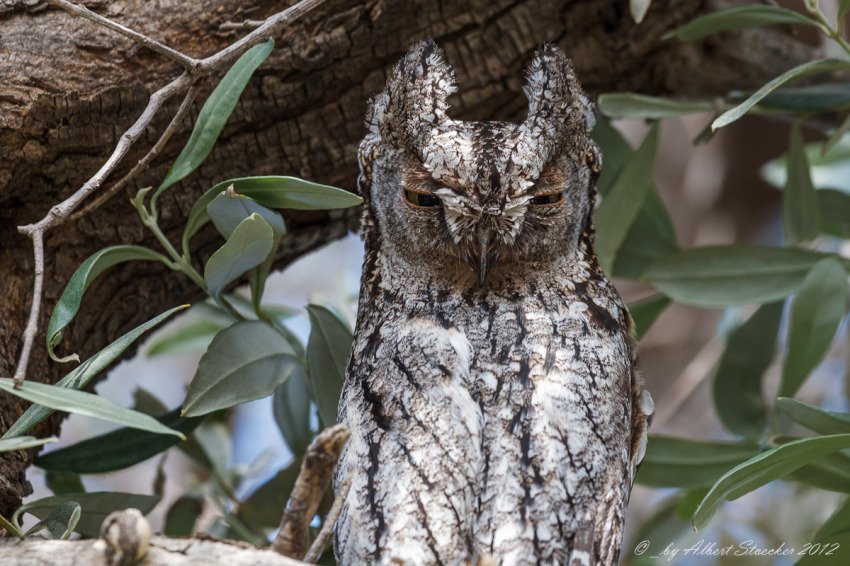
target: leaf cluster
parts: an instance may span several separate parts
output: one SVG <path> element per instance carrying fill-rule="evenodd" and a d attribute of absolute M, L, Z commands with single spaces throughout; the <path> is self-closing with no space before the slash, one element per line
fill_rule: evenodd
<path fill-rule="evenodd" d="M 113 510 L 136 507 L 146 514 L 159 502 L 164 479 L 161 460 L 152 495 L 125 493 L 87 493 L 80 475 L 105 473 L 127 468 L 175 448 L 181 450 L 206 472 L 207 480 L 195 482 L 167 511 L 165 534 L 190 535 L 201 510 L 210 504 L 220 512 L 214 531 L 262 545 L 279 520 L 303 455 L 319 428 L 336 423 L 336 411 L 352 334 L 347 325 L 328 308 L 316 304 L 307 307 L 312 329 L 305 347 L 285 325 L 293 310 L 262 302 L 264 289 L 286 227 L 282 209 L 312 210 L 344 208 L 362 203 L 360 198 L 344 190 L 288 176 L 245 177 L 226 180 L 210 188 L 190 210 L 179 247 L 172 244 L 158 226 L 158 200 L 161 194 L 197 169 L 208 156 L 251 77 L 273 49 L 271 40 L 247 51 L 222 78 L 201 109 L 192 134 L 159 187 L 141 189 L 132 202 L 140 218 L 161 245 L 161 251 L 134 245 L 115 245 L 96 252 L 76 269 L 54 308 L 47 329 L 47 353 L 58 363 L 79 362 L 77 354 L 57 355 L 63 333 L 79 312 L 87 289 L 102 275 L 131 261 L 155 261 L 192 280 L 209 298 L 194 308 L 195 320 L 161 336 L 150 348 L 151 356 L 202 346 L 205 350 L 180 407 L 169 409 L 147 391 L 137 390 L 134 410 L 82 390 L 143 335 L 189 305 L 173 308 L 125 334 L 51 385 L 27 381 L 17 388 L 10 378 L 0 378 L 0 389 L 34 403 L 0 440 L 0 451 L 22 450 L 53 442 L 55 438 L 39 439 L 25 435 L 54 411 L 72 412 L 121 425 L 117 430 L 44 454 L 34 463 L 46 471 L 55 496 L 24 504 L 10 519 L 0 518 L 2 528 L 19 537 L 45 530 L 54 538 L 67 538 L 72 533 L 96 537 L 103 518 Z M 243 500 L 235 495 L 245 478 L 260 471 L 233 470 L 229 463 L 230 435 L 222 419 L 237 404 L 272 395 L 276 421 L 295 458 L 291 465 Z M 191 253 L 191 238 L 210 222 L 224 241 L 202 265 Z M 244 277 L 249 281 L 250 300 L 228 290 Z M 27 513 L 40 520 L 34 527 L 23 533 L 20 520 Z"/>
<path fill-rule="evenodd" d="M 706 527 L 724 500 L 733 500 L 777 479 L 850 495 L 850 413 L 828 411 L 793 399 L 826 356 L 848 312 L 850 259 L 840 254 L 850 236 L 850 190 L 845 169 L 850 165 L 850 84 L 836 79 L 850 71 L 850 49 L 840 25 L 830 22 L 814 1 L 804 3 L 802 12 L 760 3 L 739 5 L 702 16 L 668 33 L 665 40 L 691 42 L 739 29 L 778 24 L 808 26 L 836 43 L 839 57 L 808 62 L 780 75 L 752 93 L 735 92 L 716 100 L 684 100 L 625 93 L 602 94 L 598 102 L 602 113 L 610 119 L 644 119 L 654 123 L 638 150 L 624 150 L 605 121 L 595 135 L 606 157 L 615 156 L 614 172 L 604 171 L 599 184 L 603 199 L 597 213 L 601 262 L 612 274 L 648 282 L 659 293 L 630 307 L 640 336 L 670 303 L 677 302 L 705 308 L 727 308 L 739 318 L 748 313 L 725 337 L 725 347 L 714 372 L 712 387 L 714 410 L 734 441 L 710 442 L 663 436 L 652 436 L 636 481 L 652 487 L 677 488 L 676 495 L 644 527 L 637 540 L 645 540 L 649 533 L 663 533 L 668 542 L 689 518 L 695 529 Z M 657 120 L 694 113 L 714 114 L 697 144 L 751 112 L 792 122 L 786 155 L 765 165 L 762 177 L 781 191 L 781 216 L 785 238 L 783 246 L 727 245 L 678 250 L 666 231 L 669 221 L 662 205 L 651 217 L 634 213 L 651 203 L 651 161 L 657 136 Z M 846 499 L 832 517 L 811 537 L 813 542 L 845 540 L 850 530 L 850 500 Z M 825 121 L 841 124 L 823 132 L 823 141 L 804 144 L 802 128 L 820 129 Z M 768 393 L 764 375 L 775 364 L 781 365 L 779 390 Z M 833 72 L 832 81 L 789 87 L 792 81 L 810 77 L 823 77 Z M 800 564 L 827 563 L 836 556 L 806 556 Z M 840 2 L 839 23 L 850 8 L 850 2 Z M 617 187 L 621 177 L 630 190 Z"/>

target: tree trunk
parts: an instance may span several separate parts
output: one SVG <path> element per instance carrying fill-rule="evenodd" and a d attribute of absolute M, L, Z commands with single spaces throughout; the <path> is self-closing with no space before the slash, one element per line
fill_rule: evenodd
<path fill-rule="evenodd" d="M 192 202 L 216 181 L 241 175 L 291 174 L 351 189 L 355 186 L 357 149 L 366 99 L 385 82 L 385 70 L 417 39 L 434 36 L 457 71 L 461 94 L 452 102 L 458 117 L 513 120 L 524 113 L 523 68 L 534 48 L 543 42 L 559 43 L 573 58 L 579 76 L 589 93 L 632 90 L 648 93 L 709 96 L 756 85 L 811 56 L 810 50 L 786 35 L 781 28 L 729 35 L 692 45 L 660 40 L 665 32 L 714 6 L 703 0 L 656 0 L 641 25 L 633 23 L 625 0 L 367 0 L 330 0 L 279 35 L 274 52 L 253 78 L 206 164 L 162 198 L 160 223 L 171 240 L 177 240 Z M 177 65 L 96 24 L 31 0 L 1 0 L 0 5 L 0 257 L 3 293 L 0 297 L 0 376 L 13 374 L 32 293 L 32 243 L 15 228 L 38 220 L 55 204 L 78 189 L 105 161 L 119 138 L 146 105 L 149 94 L 178 75 Z M 175 305 L 200 299 L 200 292 L 189 281 L 158 266 L 129 264 L 107 273 L 90 290 L 58 350 L 87 357 L 130 328 Z M 218 0 L 203 2 L 125 0 L 84 2 L 93 10 L 193 56 L 208 56 L 246 33 L 219 29 L 223 22 L 262 19 L 289 6 L 286 1 Z M 131 186 L 91 214 L 49 232 L 46 242 L 45 302 L 39 326 L 43 332 L 50 311 L 73 270 L 94 251 L 110 244 L 133 243 L 157 247 L 127 201 L 137 188 L 159 183 L 188 136 L 193 121 L 188 119 L 159 157 Z M 358 211 L 285 215 L 290 228 L 278 266 L 343 235 L 353 224 Z M 31 490 L 24 473 L 35 451 L 0 453 L 0 514 L 7 516 Z M 111 178 L 118 179 L 148 150 L 175 112 L 179 100 L 171 100 Z M 70 368 L 48 361 L 40 332 L 27 379 L 53 383 Z M 6 430 L 29 404 L 3 393 L 0 397 L 0 430 Z M 194 239 L 202 257 L 219 242 L 211 229 Z M 61 415 L 54 415 L 32 433 L 43 436 L 59 433 Z M 210 88 L 196 99 L 194 116 Z"/>

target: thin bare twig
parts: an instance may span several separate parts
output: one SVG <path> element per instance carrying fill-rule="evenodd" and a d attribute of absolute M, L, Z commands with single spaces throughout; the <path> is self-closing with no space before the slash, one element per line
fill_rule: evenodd
<path fill-rule="evenodd" d="M 152 95 L 147 106 L 135 123 L 122 135 L 112 155 L 101 167 L 79 190 L 62 202 L 52 207 L 46 216 L 36 223 L 18 227 L 19 232 L 31 238 L 33 242 L 35 265 L 33 295 L 27 327 L 24 332 L 24 341 L 14 377 L 14 381 L 17 386 L 24 381 L 34 341 L 38 328 L 38 319 L 42 297 L 42 288 L 44 267 L 43 256 L 43 239 L 47 230 L 64 222 L 73 211 L 93 192 L 98 189 L 125 156 L 133 144 L 144 132 L 164 102 L 174 94 L 185 88 L 191 80 L 189 75 L 185 73 Z"/>
<path fill-rule="evenodd" d="M 272 546 L 275 551 L 286 556 L 297 558 L 303 555 L 309 525 L 318 510 L 329 484 L 334 467 L 349 436 L 349 432 L 345 425 L 340 424 L 326 429 L 319 433 L 308 449 L 302 462 L 301 469 L 292 491 L 281 521 L 280 528 Z"/>
<path fill-rule="evenodd" d="M 269 38 L 282 28 L 325 2 L 325 0 L 303 0 L 289 8 L 271 16 L 264 21 L 259 28 L 210 57 L 199 61 L 199 68 L 206 69 L 227 65 L 236 59 L 249 48 Z"/>
<path fill-rule="evenodd" d="M 282 28 L 321 4 L 325 0 L 304 0 L 268 18 L 256 30 L 213 55 L 200 60 L 188 56 L 138 32 L 121 25 L 68 0 L 46 0 L 51 4 L 72 13 L 86 18 L 135 40 L 156 52 L 182 65 L 187 71 L 151 95 L 148 105 L 137 120 L 120 138 L 112 154 L 96 173 L 78 190 L 68 198 L 52 207 L 44 218 L 35 223 L 18 227 L 19 231 L 32 239 L 34 246 L 35 274 L 32 299 L 28 321 L 23 337 L 23 342 L 14 377 L 15 383 L 20 384 L 24 380 L 35 337 L 37 333 L 41 302 L 44 265 L 44 235 L 48 230 L 64 223 L 91 194 L 98 190 L 127 154 L 129 150 L 147 128 L 166 100 L 172 96 L 185 90 L 193 90 L 199 80 L 227 67 L 251 47 L 269 38 Z M 116 186 L 124 186 L 156 156 L 171 136 L 180 120 L 172 120 L 154 147 Z M 178 112 L 185 112 L 191 102 L 188 92 Z M 94 210 L 95 205 L 86 210 Z M 118 190 L 113 187 L 112 193 Z"/>
<path fill-rule="evenodd" d="M 252 20 L 250 19 L 239 22 L 228 21 L 223 23 L 218 28 L 223 31 L 232 30 L 250 30 L 255 29 L 259 27 L 263 24 L 263 20 Z"/>
<path fill-rule="evenodd" d="M 144 132 L 163 104 L 173 95 L 189 87 L 193 80 L 188 73 L 184 73 L 163 87 L 152 94 L 147 106 L 136 121 L 120 138 L 113 153 L 95 174 L 76 192 L 62 202 L 54 206 L 45 217 L 37 223 L 18 227 L 18 231 L 28 236 L 39 230 L 43 232 L 64 222 L 73 211 L 95 191 L 96 191 L 124 158 L 134 143 Z"/>
<path fill-rule="evenodd" d="M 41 300 L 35 300 L 36 297 L 41 298 L 44 272 L 44 258 L 43 231 L 38 231 L 31 235 L 34 252 L 34 267 L 33 300 L 24 334 L 25 338 L 17 368 L 14 377 L 14 382 L 16 386 L 24 381 L 35 335 L 37 331 Z"/>
<path fill-rule="evenodd" d="M 48 4 L 61 8 L 75 15 L 80 16 L 117 32 L 136 41 L 155 52 L 160 54 L 176 62 L 188 70 L 194 69 L 199 64 L 197 60 L 178 51 L 141 33 L 131 29 L 98 14 L 81 5 L 65 0 L 47 0 Z"/>
<path fill-rule="evenodd" d="M 316 563 L 324 551 L 333 533 L 334 526 L 341 512 L 343 504 L 348 495 L 351 485 L 351 478 L 344 481 L 335 497 L 334 502 L 326 517 L 321 529 L 302 560 L 307 563 Z"/>

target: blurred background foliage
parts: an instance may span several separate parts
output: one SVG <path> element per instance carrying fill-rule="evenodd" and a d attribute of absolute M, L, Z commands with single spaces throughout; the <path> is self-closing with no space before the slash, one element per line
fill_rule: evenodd
<path fill-rule="evenodd" d="M 593 135 L 604 154 L 597 212 L 597 253 L 632 310 L 641 344 L 641 369 L 657 406 L 649 447 L 631 499 L 623 557 L 625 563 L 784 564 L 850 564 L 850 414 L 847 409 L 850 344 L 847 321 L 850 258 L 850 51 L 844 32 L 850 1 L 744 5 L 703 17 L 671 32 L 666 41 L 691 41 L 749 26 L 782 25 L 809 31 L 823 46 L 824 58 L 793 69 L 756 92 L 733 92 L 721 100 L 675 100 L 628 93 L 609 93 L 599 96 L 600 118 Z M 121 365 L 97 389 L 98 394 L 136 412 L 111 418 L 122 430 L 74 414 L 64 425 L 62 439 L 42 454 L 29 474 L 37 491 L 12 521 L 11 529 L 45 529 L 56 538 L 95 534 L 100 519 L 113 508 L 135 506 L 148 513 L 155 528 L 173 536 L 203 532 L 265 545 L 275 530 L 307 445 L 317 431 L 333 422 L 355 311 L 362 246 L 351 235 L 270 276 L 268 261 L 285 226 L 276 208 L 352 206 L 333 190 L 289 177 L 230 180 L 213 187 L 190 214 L 181 251 L 163 241 L 164 253 L 112 248 L 77 271 L 50 326 L 52 353 L 91 279 L 111 265 L 133 259 L 163 261 L 201 285 L 211 296 L 151 336 L 137 358 Z M 203 161 L 207 136 L 194 136 L 149 204 L 143 191 L 134 204 L 147 227 L 156 231 L 156 196 Z M 188 250 L 191 235 L 211 220 L 226 241 L 199 273 Z M 212 94 L 195 127 L 218 132 L 237 101 Z M 717 547 L 794 548 L 794 553 L 775 557 L 706 555 Z M 270 45 L 237 62 L 231 81 L 245 80 L 268 53 Z M 70 374 L 78 389 L 102 368 L 93 357 Z M 137 415 L 155 415 L 173 434 L 159 434 Z M 703 548 L 703 555 L 663 555 L 665 547 L 684 549 Z M 228 283 L 247 272 L 251 285 L 226 293 Z M 31 443 L 20 426 L 3 442 Z M 636 20 L 649 2 L 632 2 Z M 123 350 L 119 341 L 103 350 L 116 356 Z M 321 527 L 326 504 L 312 526 Z"/>

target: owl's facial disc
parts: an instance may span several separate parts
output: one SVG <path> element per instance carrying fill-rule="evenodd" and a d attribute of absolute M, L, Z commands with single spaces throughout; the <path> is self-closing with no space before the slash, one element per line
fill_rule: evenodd
<path fill-rule="evenodd" d="M 519 123 L 462 121 L 449 116 L 448 97 L 456 91 L 454 72 L 432 40 L 414 46 L 393 70 L 384 90 L 372 100 L 366 122 L 368 132 L 360 147 L 361 175 L 359 183 L 369 210 L 382 234 L 382 253 L 465 286 L 473 282 L 495 288 L 507 281 L 535 274 L 557 262 L 571 261 L 579 250 L 582 232 L 590 229 L 595 177 L 598 173 L 598 151 L 587 136 L 594 124 L 593 105 L 580 87 L 568 58 L 553 45 L 540 48 L 528 67 L 525 91 L 529 103 L 526 119 Z"/>
<path fill-rule="evenodd" d="M 431 226 L 430 230 L 436 237 L 431 244 L 436 249 L 443 245 L 446 250 L 459 261 L 465 263 L 474 274 L 480 288 L 484 285 L 488 272 L 499 260 L 501 246 L 511 243 L 516 232 L 515 225 L 521 220 L 522 210 L 517 218 L 517 203 L 503 202 L 482 202 L 481 192 L 454 182 L 452 186 L 441 185 L 417 163 L 409 161 L 401 190 L 401 198 L 413 222 Z"/>
<path fill-rule="evenodd" d="M 563 232 L 577 202 L 574 187 L 569 187 L 568 175 L 563 168 L 574 166 L 569 158 L 559 159 L 545 167 L 537 177 L 525 180 L 509 176 L 503 169 L 506 161 L 501 154 L 510 152 L 511 144 L 507 144 L 501 152 L 490 151 L 482 155 L 473 154 L 480 170 L 490 174 L 466 175 L 442 174 L 438 180 L 416 157 L 407 157 L 404 162 L 402 181 L 398 195 L 411 227 L 415 225 L 431 236 L 430 249 L 458 262 L 458 267 L 469 269 L 480 289 L 494 278 L 501 279 L 500 273 L 517 273 L 529 269 L 525 263 L 539 261 L 542 253 L 566 253 L 567 247 L 558 245 L 546 252 L 544 241 L 556 241 Z M 491 123 L 486 126 L 491 131 L 497 127 L 505 134 L 499 138 L 505 140 L 513 125 Z M 476 123 L 466 123 L 471 128 L 480 126 Z"/>

